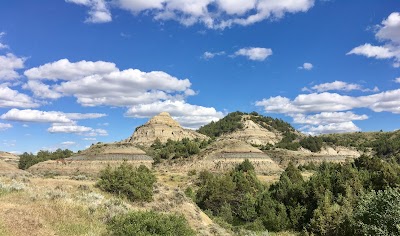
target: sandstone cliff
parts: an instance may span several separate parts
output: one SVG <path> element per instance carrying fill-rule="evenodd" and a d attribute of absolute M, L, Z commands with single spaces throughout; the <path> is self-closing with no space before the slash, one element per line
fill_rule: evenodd
<path fill-rule="evenodd" d="M 163 112 L 151 118 L 148 122 L 143 125 L 138 127 L 135 131 L 132 136 L 124 141 L 127 142 L 137 144 L 145 146 L 149 146 L 155 142 L 157 138 L 163 143 L 170 139 L 176 141 L 182 140 L 183 138 L 187 138 L 192 140 L 197 138 L 201 140 L 208 139 L 208 137 L 204 135 L 198 133 L 192 130 L 182 128 L 179 123 L 174 120 L 168 112 Z"/>

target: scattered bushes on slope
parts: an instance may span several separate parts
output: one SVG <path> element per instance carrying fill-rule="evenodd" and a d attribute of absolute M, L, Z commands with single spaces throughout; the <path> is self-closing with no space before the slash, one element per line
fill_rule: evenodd
<path fill-rule="evenodd" d="M 46 151 L 41 150 L 35 155 L 31 153 L 24 152 L 20 157 L 19 164 L 19 168 L 24 170 L 40 162 L 43 162 L 49 160 L 53 160 L 67 158 L 73 155 L 73 151 L 67 149 L 63 150 L 62 149 L 58 149 L 54 152 Z"/>
<path fill-rule="evenodd" d="M 108 223 L 107 227 L 110 235 L 117 236 L 135 235 L 136 236 L 145 236 L 160 235 L 173 236 L 177 235 L 184 236 L 188 236 L 195 235 L 195 233 L 188 225 L 188 223 L 184 217 L 180 215 L 166 214 L 158 213 L 151 211 L 147 212 L 131 212 L 127 214 L 121 215 L 115 217 Z"/>
<path fill-rule="evenodd" d="M 193 140 L 189 140 L 187 137 L 179 141 L 174 141 L 169 139 L 164 145 L 157 139 L 151 147 L 153 149 L 150 155 L 153 156 L 156 162 L 160 162 L 163 159 L 168 159 L 187 158 L 192 155 L 199 153 L 201 148 L 206 147 L 210 141 L 197 139 Z"/>
<path fill-rule="evenodd" d="M 95 185 L 104 191 L 109 192 L 116 195 L 125 197 L 129 200 L 134 201 L 151 201 L 153 194 L 153 186 L 156 181 L 156 177 L 146 166 L 142 165 L 136 168 L 124 161 L 121 165 L 113 169 L 109 166 L 102 170 L 100 174 L 100 179 Z"/>
<path fill-rule="evenodd" d="M 241 122 L 242 116 L 246 114 L 238 111 L 237 112 L 233 112 L 228 114 L 228 115 L 216 122 L 212 122 L 199 128 L 198 132 L 208 136 L 212 138 L 218 137 L 225 133 L 229 133 L 243 128 L 243 126 Z"/>
<path fill-rule="evenodd" d="M 308 136 L 308 137 L 301 139 L 299 143 L 302 147 L 307 149 L 311 151 L 312 152 L 317 152 L 321 151 L 322 145 L 323 145 L 323 141 L 322 138 L 314 136 Z"/>

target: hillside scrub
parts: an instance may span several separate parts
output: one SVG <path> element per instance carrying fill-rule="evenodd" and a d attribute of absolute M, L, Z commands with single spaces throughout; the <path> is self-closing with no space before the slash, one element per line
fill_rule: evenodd
<path fill-rule="evenodd" d="M 212 138 L 218 137 L 222 135 L 223 134 L 232 132 L 243 128 L 243 124 L 241 122 L 242 116 L 247 114 L 242 112 L 236 111 L 238 112 L 233 112 L 228 114 L 228 115 L 221 119 L 216 122 L 212 121 L 212 122 L 199 128 L 198 131 L 200 133 L 208 136 Z"/>
<path fill-rule="evenodd" d="M 126 214 L 116 216 L 107 224 L 107 228 L 110 235 L 117 236 L 133 235 L 138 236 L 165 235 L 174 235 L 191 236 L 196 234 L 188 225 L 188 223 L 184 217 L 180 215 L 170 214 L 157 213 L 153 211 L 147 212 L 130 212 Z"/>
<path fill-rule="evenodd" d="M 20 157 L 19 164 L 19 168 L 24 170 L 40 162 L 43 162 L 49 160 L 54 160 L 67 158 L 71 156 L 72 156 L 73 153 L 74 152 L 68 149 L 63 150 L 61 149 L 57 149 L 57 150 L 53 152 L 41 150 L 35 155 L 31 153 L 24 152 Z"/>
<path fill-rule="evenodd" d="M 109 192 L 115 195 L 125 197 L 131 201 L 151 201 L 153 194 L 153 186 L 156 182 L 156 178 L 154 174 L 146 166 L 142 165 L 135 169 L 132 165 L 124 161 L 121 165 L 113 169 L 109 166 L 100 172 L 100 178 L 96 184 L 97 187 L 104 191 Z"/>
<path fill-rule="evenodd" d="M 161 160 L 176 159 L 183 158 L 187 158 L 195 154 L 198 154 L 202 148 L 206 147 L 211 141 L 195 139 L 190 141 L 187 137 L 179 141 L 174 141 L 170 139 L 164 144 L 158 139 L 151 145 L 149 155 L 153 156 L 157 165 Z"/>
<path fill-rule="evenodd" d="M 224 174 L 213 174 L 207 171 L 200 173 L 195 192 L 195 202 L 213 217 L 235 228 L 243 228 L 258 231 L 268 230 L 276 232 L 290 230 L 316 235 L 398 235 L 391 233 L 398 228 L 398 223 L 392 215 L 397 216 L 400 205 L 400 196 L 399 192 L 400 180 L 398 173 L 400 173 L 400 166 L 394 162 L 387 162 L 377 157 L 362 156 L 357 162 L 344 164 L 324 163 L 317 167 L 315 173 L 308 181 L 304 180 L 299 169 L 291 163 L 281 175 L 279 181 L 268 187 L 259 181 L 256 177 L 250 162 L 247 160 L 232 171 Z M 386 220 L 367 220 L 375 217 L 380 217 L 380 213 Z M 388 234 L 370 234 L 365 232 L 379 232 L 392 232 Z M 388 195 L 386 199 L 380 196 L 384 194 Z M 378 196 L 383 201 L 378 201 Z"/>
<path fill-rule="evenodd" d="M 321 137 L 324 142 L 331 145 L 344 146 L 351 147 L 355 147 L 359 150 L 365 151 L 369 149 L 373 150 L 377 156 L 390 159 L 394 157 L 397 158 L 400 164 L 400 131 L 396 131 L 394 132 L 382 132 L 364 133 L 360 132 L 352 133 L 338 134 L 322 135 Z"/>

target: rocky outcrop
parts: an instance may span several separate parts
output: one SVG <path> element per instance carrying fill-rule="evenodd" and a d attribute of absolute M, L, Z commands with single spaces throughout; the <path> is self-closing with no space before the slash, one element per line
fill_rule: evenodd
<path fill-rule="evenodd" d="M 249 119 L 244 119 L 247 117 L 242 117 L 244 118 L 242 121 L 243 125 L 243 129 L 221 136 L 224 138 L 231 138 L 244 141 L 244 142 L 255 145 L 263 145 L 271 144 L 273 145 L 279 142 L 282 138 L 282 136 L 277 132 L 272 132 L 258 124 Z"/>
<path fill-rule="evenodd" d="M 152 144 L 158 139 L 164 144 L 169 139 L 176 141 L 182 140 L 183 138 L 187 138 L 192 140 L 197 138 L 203 140 L 208 138 L 207 136 L 203 135 L 192 130 L 182 128 L 179 123 L 172 118 L 168 112 L 163 112 L 150 119 L 147 123 L 143 125 L 138 127 L 130 138 L 124 141 L 126 142 L 145 146 L 149 146 Z"/>

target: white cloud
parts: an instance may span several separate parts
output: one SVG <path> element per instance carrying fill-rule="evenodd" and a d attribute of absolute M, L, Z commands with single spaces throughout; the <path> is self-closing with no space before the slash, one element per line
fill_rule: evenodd
<path fill-rule="evenodd" d="M 0 123 L 0 131 L 3 131 L 13 127 L 11 124 L 4 123 Z"/>
<path fill-rule="evenodd" d="M 83 140 L 88 141 L 95 141 L 98 139 L 94 138 L 83 138 Z"/>
<path fill-rule="evenodd" d="M 191 82 L 187 79 L 179 79 L 161 71 L 142 72 L 136 69 L 128 69 L 121 71 L 112 63 L 104 62 L 98 62 L 82 61 L 75 63 L 70 62 L 66 59 L 51 63 L 39 67 L 28 70 L 24 74 L 31 80 L 23 87 L 32 90 L 36 97 L 51 98 L 57 99 L 58 95 L 65 96 L 73 96 L 77 98 L 77 102 L 84 106 L 98 106 L 102 105 L 115 106 L 124 106 L 129 108 L 126 115 L 136 117 L 149 117 L 143 113 L 147 109 L 151 109 L 151 115 L 154 115 L 162 111 L 172 111 L 171 113 L 176 115 L 178 121 L 181 120 L 183 125 L 189 127 L 197 127 L 213 120 L 221 118 L 224 115 L 213 108 L 203 107 L 189 104 L 185 102 L 186 97 L 196 95 L 196 92 L 191 89 Z M 72 127 L 51 127 L 48 131 L 57 132 L 61 130 L 76 130 L 76 133 L 80 133 L 82 128 L 75 125 Z M 72 116 L 71 112 L 62 114 L 67 119 L 74 120 L 87 118 L 90 114 Z M 86 135 L 106 135 L 106 131 L 98 129 L 96 130 L 86 131 Z M 51 86 L 47 84 L 47 80 L 51 80 Z M 193 114 L 195 114 L 192 118 L 188 118 Z M 42 82 L 37 82 L 38 78 Z M 185 115 L 181 114 L 186 111 Z"/>
<path fill-rule="evenodd" d="M 0 55 L 0 81 L 3 80 L 12 80 L 16 79 L 20 77 L 19 73 L 16 70 L 24 68 L 24 66 L 25 58 L 20 58 L 11 53 L 7 53 L 6 55 Z"/>
<path fill-rule="evenodd" d="M 321 93 L 301 94 L 292 100 L 288 98 L 279 96 L 261 100 L 256 102 L 256 106 L 260 106 L 264 108 L 265 112 L 270 113 L 281 113 L 293 117 L 294 122 L 300 124 L 305 124 L 305 126 L 302 128 L 308 132 L 317 132 L 321 133 L 337 131 L 338 132 L 347 131 L 341 128 L 348 127 L 347 132 L 360 130 L 352 121 L 357 120 L 364 120 L 369 118 L 365 115 L 356 115 L 351 110 L 359 108 L 367 108 L 375 112 L 388 112 L 396 114 L 400 114 L 400 89 L 397 90 L 391 90 L 364 96 L 346 96 L 335 93 L 325 92 Z"/>
<path fill-rule="evenodd" d="M 396 83 L 400 83 L 400 77 L 399 77 L 395 79 L 394 82 Z"/>
<path fill-rule="evenodd" d="M 361 86 L 357 84 L 353 84 L 341 81 L 335 81 L 331 83 L 326 83 L 313 86 L 312 89 L 317 91 L 318 92 L 322 92 L 336 90 L 348 91 L 355 90 L 362 90 L 362 88 Z"/>
<path fill-rule="evenodd" d="M 40 105 L 34 101 L 30 97 L 15 90 L 10 89 L 9 87 L 4 84 L 0 84 L 0 107 L 11 107 L 28 108 L 32 108 L 37 107 Z"/>
<path fill-rule="evenodd" d="M 90 8 L 88 21 L 98 23 L 111 21 L 110 7 L 120 8 L 131 12 L 136 15 L 142 13 L 151 15 L 157 20 L 174 20 L 179 22 L 184 25 L 189 26 L 198 23 L 203 23 L 206 27 L 214 29 L 222 29 L 236 25 L 250 25 L 268 19 L 278 19 L 283 17 L 288 13 L 307 12 L 314 4 L 314 0 L 115 0 L 112 4 L 108 5 L 105 0 L 65 0 L 68 2 L 86 6 Z M 97 12 L 103 13 L 103 17 L 94 17 Z"/>
<path fill-rule="evenodd" d="M 322 112 L 318 114 L 311 115 L 297 114 L 291 115 L 293 118 L 293 122 L 298 124 L 319 125 L 325 125 L 335 123 L 343 123 L 355 120 L 364 120 L 368 119 L 368 115 L 357 115 L 350 111 L 346 111 L 348 112 Z"/>
<path fill-rule="evenodd" d="M 301 66 L 297 68 L 299 69 L 310 70 L 312 70 L 313 66 L 313 64 L 306 62 Z"/>
<path fill-rule="evenodd" d="M 0 50 L 3 49 L 9 49 L 9 46 L 0 42 Z M 7 33 L 4 32 L 0 32 L 0 39 Z"/>
<path fill-rule="evenodd" d="M 212 121 L 217 121 L 225 115 L 221 112 L 217 112 L 215 108 L 211 107 L 206 107 L 195 105 L 189 104 L 183 101 L 171 101 L 167 100 L 162 102 L 157 102 L 150 104 L 143 104 L 131 107 L 126 113 L 126 116 L 138 118 L 148 118 L 156 115 L 161 112 L 167 112 L 179 122 L 182 126 L 192 128 L 197 128 Z"/>
<path fill-rule="evenodd" d="M 81 126 L 74 123 L 69 123 L 65 124 L 61 123 L 53 123 L 52 126 L 47 129 L 48 132 L 53 133 L 69 133 L 86 136 L 92 136 L 90 137 L 99 136 L 107 136 L 108 134 L 107 130 L 101 129 L 96 129 L 89 127 L 85 126 Z"/>
<path fill-rule="evenodd" d="M 394 58 L 393 67 L 400 67 L 400 12 L 392 12 L 388 17 L 388 18 L 382 21 L 381 24 L 376 26 L 377 30 L 375 36 L 378 41 L 386 43 L 379 46 L 374 46 L 368 43 L 357 47 L 348 52 L 347 55 L 353 54 L 357 55 L 361 55 L 365 56 L 369 58 L 383 59 L 387 59 Z"/>
<path fill-rule="evenodd" d="M 311 126 L 305 126 L 301 129 L 306 131 L 306 133 L 313 134 L 311 135 L 320 134 L 339 133 L 354 132 L 361 131 L 361 129 L 354 124 L 354 123 L 350 121 L 348 122 L 338 123 L 334 123 L 325 125 Z"/>
<path fill-rule="evenodd" d="M 80 133 L 78 134 L 89 132 L 93 130 L 92 128 L 84 126 L 80 126 L 72 124 L 62 125 L 56 124 L 58 125 L 54 125 L 46 130 L 51 133 Z"/>
<path fill-rule="evenodd" d="M 215 58 L 213 57 L 217 56 L 225 55 L 225 52 L 224 51 L 216 52 L 210 52 L 206 51 L 208 52 L 204 52 L 203 56 L 201 57 L 207 60 L 210 59 Z"/>
<path fill-rule="evenodd" d="M 76 142 L 72 141 L 64 141 L 66 142 L 62 142 L 61 145 L 64 146 L 71 146 L 76 145 Z"/>
<path fill-rule="evenodd" d="M 243 48 L 236 51 L 234 55 L 237 56 L 243 56 L 248 57 L 248 59 L 256 61 L 264 61 L 267 57 L 272 55 L 273 53 L 271 49 L 269 48 L 250 47 L 246 48 Z"/>
<path fill-rule="evenodd" d="M 77 80 L 81 79 L 86 76 L 94 75 L 95 74 L 99 75 L 108 74 L 115 71 L 118 71 L 115 64 L 113 63 L 101 61 L 91 62 L 93 61 L 81 61 L 72 63 L 67 59 L 62 59 L 55 62 L 45 64 L 41 66 L 32 68 L 24 72 L 25 76 L 26 76 L 30 79 L 51 80 Z"/>
<path fill-rule="evenodd" d="M 305 92 L 310 92 L 314 91 L 318 92 L 337 91 L 350 91 L 357 90 L 365 92 L 379 92 L 379 88 L 375 86 L 373 89 L 363 88 L 364 87 L 358 84 L 350 83 L 349 83 L 341 81 L 334 81 L 334 82 L 315 85 L 313 87 L 309 88 L 305 87 L 301 90 Z"/>
<path fill-rule="evenodd" d="M 1 43 L 0 44 L 0 50 L 3 49 L 7 49 L 10 47 L 8 45 Z"/>
<path fill-rule="evenodd" d="M 35 80 L 39 79 L 43 81 L 54 80 L 51 86 L 47 84 L 37 82 L 33 83 L 29 81 L 23 88 L 31 89 L 35 96 L 43 98 L 56 98 L 60 96 L 73 96 L 77 98 L 77 102 L 85 106 L 111 105 L 112 106 L 127 106 L 150 103 L 161 100 L 174 99 L 184 99 L 185 97 L 195 95 L 194 91 L 190 89 L 191 84 L 188 79 L 179 79 L 161 71 L 142 72 L 136 69 L 129 69 L 121 71 L 117 68 L 114 63 L 100 61 L 96 62 L 86 61 L 81 61 L 73 63 L 66 59 L 58 61 L 27 70 L 24 74 L 31 80 Z"/>
<path fill-rule="evenodd" d="M 90 8 L 89 12 L 88 13 L 89 16 L 86 18 L 85 22 L 90 23 L 102 23 L 111 22 L 112 20 L 112 16 L 105 0 L 64 0 L 69 3 L 74 3 L 76 4 L 85 6 Z"/>
<path fill-rule="evenodd" d="M 398 44 L 400 44 L 400 13 L 398 12 L 392 12 L 388 17 L 388 18 L 383 21 L 381 26 L 379 26 L 379 29 L 376 35 L 377 38 L 383 40 L 388 40 Z"/>
<path fill-rule="evenodd" d="M 370 44 L 367 43 L 365 44 L 352 49 L 351 51 L 346 54 L 349 55 L 353 54 L 357 55 L 361 55 L 365 56 L 369 58 L 373 57 L 377 59 L 386 59 L 391 58 L 395 56 L 395 52 L 393 52 L 388 48 L 384 46 L 374 46 Z"/>
<path fill-rule="evenodd" d="M 105 114 L 97 113 L 65 113 L 57 111 L 43 111 L 27 109 L 25 110 L 21 110 L 13 108 L 6 113 L 0 116 L 1 119 L 5 120 L 9 120 L 23 122 L 51 123 L 74 123 L 74 120 L 85 119 L 93 119 L 103 117 L 105 116 Z"/>
<path fill-rule="evenodd" d="M 31 80 L 22 86 L 23 89 L 31 90 L 33 93 L 35 97 L 53 99 L 57 99 L 61 97 L 62 95 L 59 93 L 55 91 L 50 89 L 50 86 L 45 84 L 38 81 L 35 81 Z"/>
<path fill-rule="evenodd" d="M 322 93 L 300 94 L 293 101 L 288 98 L 279 96 L 261 100 L 256 102 L 256 106 L 263 106 L 266 112 L 290 114 L 297 113 L 324 112 L 347 111 L 356 108 L 368 108 L 374 111 L 379 112 L 385 111 L 393 113 L 400 114 L 400 89 L 373 94 L 371 95 L 355 97 L 342 95 L 335 93 L 330 93 L 326 92 Z"/>

